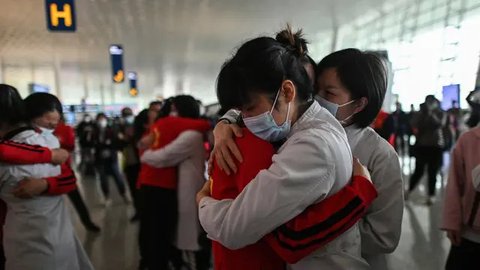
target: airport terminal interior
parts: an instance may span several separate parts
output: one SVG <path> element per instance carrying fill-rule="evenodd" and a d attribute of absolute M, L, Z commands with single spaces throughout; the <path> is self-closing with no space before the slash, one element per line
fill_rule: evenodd
<path fill-rule="evenodd" d="M 1 229 L 0 270 L 210 270 L 356 269 L 401 270 L 480 269 L 480 0 L 49 0 L 0 0 L 0 215 Z"/>

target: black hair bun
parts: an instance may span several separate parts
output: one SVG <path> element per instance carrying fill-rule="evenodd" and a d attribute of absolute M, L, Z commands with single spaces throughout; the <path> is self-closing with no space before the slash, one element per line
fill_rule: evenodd
<path fill-rule="evenodd" d="M 296 56 L 301 57 L 305 56 L 308 52 L 308 42 L 303 36 L 303 32 L 301 28 L 297 32 L 293 32 L 291 27 L 288 23 L 286 29 L 281 31 L 276 34 L 276 40 L 294 53 Z"/>

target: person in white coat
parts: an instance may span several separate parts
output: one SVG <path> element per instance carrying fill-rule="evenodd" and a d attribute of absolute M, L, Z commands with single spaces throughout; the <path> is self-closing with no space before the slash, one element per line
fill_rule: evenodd
<path fill-rule="evenodd" d="M 89 270 L 93 268 L 75 234 L 67 209 L 61 196 L 40 196 L 29 199 L 16 198 L 12 192 L 23 178 L 43 178 L 60 175 L 60 167 L 47 164 L 21 165 L 15 166 L 0 163 L 0 198 L 6 202 L 8 209 L 4 229 L 4 243 L 7 270 L 40 270 L 44 269 L 61 270 L 67 269 L 78 270 Z M 39 145 L 57 149 L 60 145 L 38 133 L 26 124 L 25 106 L 17 90 L 9 85 L 0 85 L 0 138 L 22 143 Z"/>
<path fill-rule="evenodd" d="M 362 255 L 369 263 L 372 269 L 385 270 L 389 269 L 386 254 L 391 253 L 396 249 L 400 238 L 404 204 L 402 173 L 398 157 L 393 147 L 379 135 L 369 126 L 378 114 L 382 106 L 387 86 L 387 71 L 381 59 L 374 54 L 354 49 L 346 49 L 332 53 L 321 60 L 316 69 L 316 99 L 321 106 L 329 110 L 344 126 L 354 156 L 358 158 L 362 164 L 366 165 L 372 176 L 372 181 L 378 191 L 378 196 L 368 210 L 366 215 L 359 223 L 362 242 Z"/>
<path fill-rule="evenodd" d="M 197 131 L 185 131 L 178 136 L 173 142 L 162 148 L 155 150 L 148 150 L 144 152 L 141 158 L 141 162 L 157 168 L 177 167 L 178 173 L 177 199 L 178 201 L 178 219 L 176 237 L 174 241 L 174 245 L 182 254 L 182 263 L 187 265 L 189 269 L 205 269 L 201 267 L 208 259 L 202 258 L 200 251 L 203 249 L 199 241 L 203 233 L 198 217 L 197 205 L 195 199 L 197 193 L 202 187 L 206 180 L 204 175 L 205 167 L 206 152 L 204 146 L 204 135 Z M 195 118 L 199 118 L 200 114 L 200 110 L 197 102 L 192 96 L 178 96 L 173 98 L 173 103 L 176 111 L 179 117 Z"/>
<path fill-rule="evenodd" d="M 312 84 L 303 65 L 306 49 L 302 46 L 301 35 L 297 33 L 287 37 L 292 43 L 285 45 L 272 38 L 262 37 L 248 41 L 240 47 L 234 57 L 225 63 L 218 77 L 217 86 L 217 95 L 222 108 L 237 108 L 241 112 L 245 126 L 258 137 L 270 142 L 281 143 L 280 147 L 272 159 L 272 165 L 258 174 L 235 199 L 215 200 L 209 196 L 208 182 L 198 195 L 200 222 L 210 238 L 231 249 L 237 249 L 257 242 L 265 235 L 301 213 L 309 206 L 324 199 L 338 191 L 347 184 L 352 174 L 352 157 L 345 131 L 334 117 L 311 98 Z M 295 264 L 288 265 L 288 269 L 369 269 L 368 265 L 361 255 L 361 248 L 359 228 L 355 226 L 325 246 Z M 222 155 L 222 151 L 215 154 Z"/>

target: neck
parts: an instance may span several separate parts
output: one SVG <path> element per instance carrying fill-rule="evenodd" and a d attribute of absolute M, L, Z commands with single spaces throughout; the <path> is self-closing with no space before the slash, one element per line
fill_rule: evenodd
<path fill-rule="evenodd" d="M 291 115 L 292 115 L 291 120 L 292 125 L 307 111 L 310 106 L 311 106 L 312 102 L 306 102 L 298 106 L 296 110 L 292 110 Z"/>

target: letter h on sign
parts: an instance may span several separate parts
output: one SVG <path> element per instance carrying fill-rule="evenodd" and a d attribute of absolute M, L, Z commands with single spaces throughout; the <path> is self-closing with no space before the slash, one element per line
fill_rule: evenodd
<path fill-rule="evenodd" d="M 54 31 L 70 31 L 72 32 L 76 30 L 75 11 L 74 4 L 74 0 L 46 0 L 47 25 L 49 30 Z"/>

